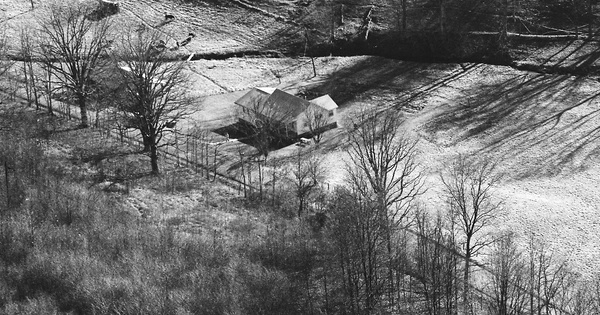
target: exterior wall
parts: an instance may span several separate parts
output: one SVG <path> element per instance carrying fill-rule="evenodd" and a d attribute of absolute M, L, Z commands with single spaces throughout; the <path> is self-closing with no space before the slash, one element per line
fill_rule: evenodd
<path fill-rule="evenodd" d="M 282 137 L 285 133 L 288 136 L 298 136 L 310 132 L 310 128 L 308 126 L 308 122 L 307 111 L 300 113 L 292 122 L 286 124 L 285 127 L 287 131 L 281 131 Z M 337 109 L 335 109 L 328 111 L 319 106 L 311 105 L 313 109 L 318 111 L 327 118 L 327 123 L 325 127 L 331 128 L 331 124 L 337 123 L 338 117 Z M 248 121 L 248 113 L 251 118 L 254 115 L 258 116 L 259 119 L 261 115 L 251 114 L 252 110 L 243 106 L 237 105 L 241 107 L 242 115 L 241 120 L 244 120 L 251 124 L 255 123 Z M 296 134 L 289 134 L 290 132 Z"/>
<path fill-rule="evenodd" d="M 306 112 L 301 113 L 297 118 L 297 134 L 299 135 L 310 132 L 310 129 L 308 125 L 308 119 Z M 337 122 L 338 115 L 337 114 L 337 109 L 333 109 L 332 111 L 328 111 L 318 106 L 310 105 L 315 109 L 327 118 L 327 122 L 326 126 L 330 125 Z"/>

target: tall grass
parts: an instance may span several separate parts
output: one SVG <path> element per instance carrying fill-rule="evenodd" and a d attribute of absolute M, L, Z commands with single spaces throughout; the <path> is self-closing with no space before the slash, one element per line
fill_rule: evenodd
<path fill-rule="evenodd" d="M 21 120 L 5 133 L 0 133 L 0 160 L 9 164 L 9 190 L 1 189 L 0 212 L 0 314 L 223 314 L 272 314 L 296 310 L 288 274 L 273 267 L 264 267 L 260 259 L 248 259 L 245 252 L 223 240 L 206 240 L 203 236 L 183 233 L 167 221 L 157 222 L 130 214 L 122 208 L 119 197 L 87 186 L 80 181 L 73 180 L 73 174 L 61 171 L 61 165 L 45 156 L 43 146 L 48 137 L 41 142 L 34 128 L 28 128 L 37 122 L 36 117 L 19 116 Z M 159 190 L 170 193 L 198 188 L 197 184 L 187 181 L 181 186 L 172 175 Z M 240 230 L 242 239 L 249 239 L 253 229 Z"/>

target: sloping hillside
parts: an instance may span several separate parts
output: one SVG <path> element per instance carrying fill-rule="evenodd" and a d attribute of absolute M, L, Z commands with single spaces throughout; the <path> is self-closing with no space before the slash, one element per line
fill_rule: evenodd
<path fill-rule="evenodd" d="M 167 46 L 176 47 L 176 41 L 183 41 L 191 32 L 196 36 L 186 47 L 180 47 L 179 51 L 182 55 L 192 53 L 218 53 L 262 49 L 275 35 L 296 26 L 281 19 L 277 19 L 277 14 L 253 10 L 232 3 L 226 6 L 198 1 L 193 3 L 185 3 L 170 1 L 146 0 L 123 0 L 120 6 L 120 12 L 111 16 L 115 25 L 115 32 L 113 36 L 118 37 L 124 30 L 134 30 L 142 28 L 148 28 L 160 30 L 172 40 L 167 41 Z M 48 9 L 47 3 L 37 3 L 33 11 L 27 1 L 3 1 L 0 5 L 0 24 L 5 27 L 8 40 L 14 48 L 18 47 L 18 35 L 23 27 L 33 31 L 37 26 L 37 21 L 43 18 Z M 83 1 L 91 7 L 96 7 L 97 1 Z M 173 20 L 165 20 L 165 13 L 175 16 Z"/>

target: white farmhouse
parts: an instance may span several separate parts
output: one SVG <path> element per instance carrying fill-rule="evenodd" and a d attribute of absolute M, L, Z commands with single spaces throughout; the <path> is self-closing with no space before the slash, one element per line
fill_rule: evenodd
<path fill-rule="evenodd" d="M 333 101 L 329 95 L 324 95 L 312 100 L 306 100 L 274 88 L 254 88 L 234 102 L 242 109 L 242 116 L 239 120 L 244 120 L 254 125 L 260 124 L 261 117 L 277 120 L 285 126 L 285 132 L 292 137 L 310 134 L 312 123 L 312 129 L 318 129 L 314 132 L 320 132 L 337 127 L 337 104 Z M 250 116 L 256 121 L 248 121 Z M 318 121 L 317 128 L 315 128 L 315 120 Z"/>

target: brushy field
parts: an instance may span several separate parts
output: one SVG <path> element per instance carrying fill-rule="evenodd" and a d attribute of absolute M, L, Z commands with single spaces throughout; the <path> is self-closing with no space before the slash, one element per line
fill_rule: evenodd
<path fill-rule="evenodd" d="M 3 275 L 0 281 L 1 310 L 5 314 L 53 314 L 57 312 L 84 314 L 133 314 L 191 314 L 254 313 L 262 309 L 283 312 L 294 311 L 298 306 L 291 280 L 283 272 L 264 268 L 262 260 L 273 260 L 269 253 L 274 246 L 283 246 L 293 251 L 278 259 L 296 259 L 312 248 L 309 240 L 310 226 L 298 227 L 283 216 L 259 211 L 250 212 L 229 188 L 205 180 L 201 174 L 184 179 L 184 172 L 166 167 L 164 176 L 157 178 L 143 176 L 148 172 L 140 165 L 144 158 L 125 146 L 104 139 L 97 132 L 72 130 L 73 124 L 67 121 L 56 122 L 55 129 L 49 131 L 41 121 L 52 118 L 26 111 L 10 114 L 2 112 L 3 127 L 11 128 L 2 132 L 2 157 L 10 166 L 5 189 L 0 193 L 3 202 L 0 227 L 0 263 Z M 143 175 L 136 180 L 127 179 L 127 190 L 114 191 L 100 183 L 107 179 L 115 180 L 116 168 L 125 167 L 128 159 L 137 161 L 137 169 L 127 169 L 129 175 Z M 259 236 L 277 235 L 283 231 L 288 235 L 263 238 Z M 265 232 L 265 222 L 269 222 L 269 233 Z"/>

